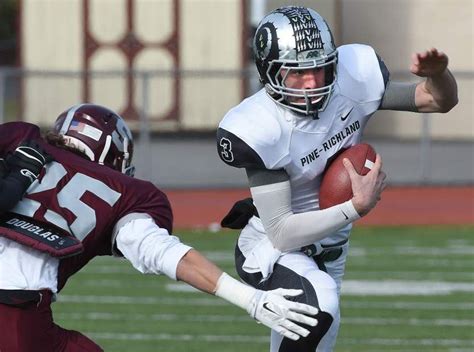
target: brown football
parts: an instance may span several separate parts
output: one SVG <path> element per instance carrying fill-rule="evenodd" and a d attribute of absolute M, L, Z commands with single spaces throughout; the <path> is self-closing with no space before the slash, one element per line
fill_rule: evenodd
<path fill-rule="evenodd" d="M 320 188 L 319 197 L 319 206 L 321 210 L 344 202 L 352 198 L 352 189 L 349 175 L 344 166 L 342 161 L 345 157 L 351 161 L 356 171 L 361 175 L 366 175 L 372 167 L 376 157 L 376 153 L 373 147 L 366 143 L 361 143 L 344 150 L 335 156 L 332 161 L 328 163 L 324 172 Z"/>

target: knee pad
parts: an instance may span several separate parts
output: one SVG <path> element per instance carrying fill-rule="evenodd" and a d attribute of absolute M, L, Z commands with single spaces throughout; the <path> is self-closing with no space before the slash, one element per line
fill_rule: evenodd
<path fill-rule="evenodd" d="M 311 271 L 302 276 L 301 282 L 304 293 L 301 298 L 297 297 L 298 301 L 316 306 L 320 310 L 316 317 L 319 323 L 314 327 L 305 326 L 311 333 L 305 338 L 301 337 L 298 341 L 293 341 L 286 338 L 282 339 L 278 352 L 302 352 L 315 351 L 321 340 L 326 334 L 337 317 L 339 313 L 339 303 L 336 284 L 332 278 L 324 272 L 318 271 Z"/>
<path fill-rule="evenodd" d="M 334 318 L 339 314 L 339 300 L 336 283 L 329 275 L 321 271 L 310 271 L 305 274 L 306 283 L 311 285 L 311 288 L 304 288 L 305 295 L 308 295 L 307 300 L 308 304 L 316 305 L 320 310 L 329 314 Z M 315 295 L 315 298 L 310 296 Z"/>

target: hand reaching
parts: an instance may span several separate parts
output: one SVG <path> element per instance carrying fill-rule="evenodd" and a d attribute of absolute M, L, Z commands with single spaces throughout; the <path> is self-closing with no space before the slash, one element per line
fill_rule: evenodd
<path fill-rule="evenodd" d="M 352 201 L 354 207 L 361 217 L 362 216 L 366 215 L 376 204 L 381 198 L 381 192 L 385 189 L 386 185 L 385 181 L 386 175 L 382 170 L 381 172 L 382 163 L 381 156 L 377 153 L 373 168 L 364 176 L 358 174 L 349 159 L 343 159 L 344 166 L 349 174 L 351 180 L 353 196 Z"/>
<path fill-rule="evenodd" d="M 317 320 L 313 316 L 318 313 L 318 309 L 308 305 L 287 300 L 286 297 L 293 297 L 302 294 L 302 290 L 280 288 L 272 291 L 265 291 L 257 290 L 252 300 L 252 304 L 248 307 L 247 311 L 253 318 L 286 337 L 293 340 L 298 340 L 301 336 L 305 337 L 309 335 L 309 330 L 296 323 L 312 326 L 317 326 Z"/>
<path fill-rule="evenodd" d="M 422 77 L 430 77 L 438 75 L 444 72 L 448 65 L 448 58 L 446 54 L 437 50 L 436 48 L 430 48 L 432 49 L 423 52 L 412 54 L 412 63 L 410 69 L 411 72 L 416 75 Z"/>

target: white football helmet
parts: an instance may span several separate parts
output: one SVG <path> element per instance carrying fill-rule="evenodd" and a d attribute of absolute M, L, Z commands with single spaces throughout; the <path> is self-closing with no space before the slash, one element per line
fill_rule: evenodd
<path fill-rule="evenodd" d="M 292 110 L 308 115 L 312 115 L 324 110 L 334 87 L 337 75 L 336 67 L 338 57 L 332 34 L 325 20 L 315 11 L 306 7 L 289 6 L 276 9 L 262 19 L 256 30 L 253 43 L 253 48 L 255 59 L 261 82 L 265 85 L 266 91 L 274 101 Z M 291 70 L 315 69 L 313 68 L 325 68 L 325 85 L 314 89 L 293 89 L 285 86 L 285 79 Z"/>
<path fill-rule="evenodd" d="M 133 177 L 135 168 L 131 163 L 133 155 L 133 141 L 131 132 L 122 117 L 113 111 L 105 107 L 94 104 L 81 104 L 72 107 L 60 114 L 56 120 L 53 130 L 53 132 L 63 136 L 67 143 L 75 147 L 84 152 L 91 161 L 107 166 Z"/>

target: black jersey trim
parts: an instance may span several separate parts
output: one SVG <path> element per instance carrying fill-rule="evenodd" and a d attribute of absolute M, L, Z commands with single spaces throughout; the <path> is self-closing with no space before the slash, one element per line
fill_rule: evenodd
<path fill-rule="evenodd" d="M 217 152 L 222 161 L 231 166 L 239 168 L 266 168 L 263 161 L 256 151 L 255 151 L 246 143 L 241 139 L 232 133 L 220 127 L 217 131 Z"/>
<path fill-rule="evenodd" d="M 381 57 L 377 54 L 376 54 L 379 64 L 380 69 L 383 77 L 384 82 L 384 86 L 386 87 L 390 77 L 390 73 L 387 67 Z"/>

